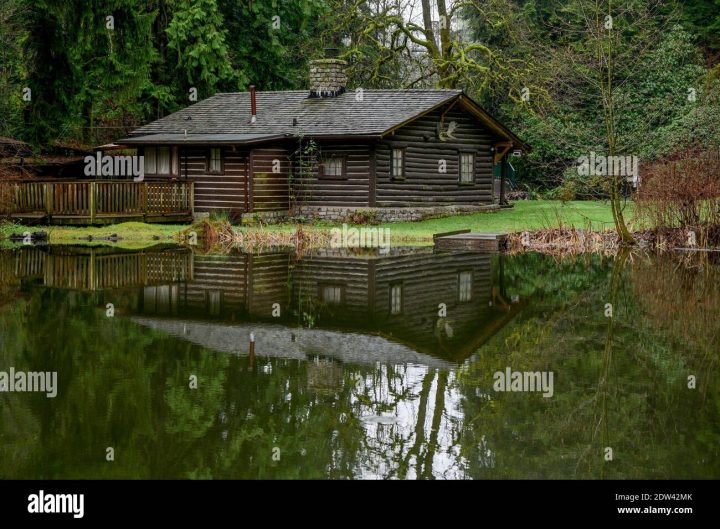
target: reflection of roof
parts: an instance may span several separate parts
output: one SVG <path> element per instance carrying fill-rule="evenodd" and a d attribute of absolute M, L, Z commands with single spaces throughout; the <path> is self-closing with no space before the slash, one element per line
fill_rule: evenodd
<path fill-rule="evenodd" d="M 451 367 L 453 363 L 414 351 L 409 347 L 375 335 L 334 331 L 318 329 L 295 328 L 274 324 L 222 324 L 183 320 L 148 317 L 132 317 L 131 320 L 139 324 L 217 351 L 243 355 L 247 355 L 250 333 L 254 333 L 256 344 L 256 355 L 260 357 L 271 357 L 304 360 L 313 355 L 321 355 L 334 358 L 346 363 L 373 364 L 377 362 L 395 364 L 417 364 L 440 368 Z"/>
<path fill-rule="evenodd" d="M 407 344 L 420 353 L 429 355 L 440 356 L 456 363 L 461 363 L 471 356 L 503 327 L 516 316 L 523 304 L 513 304 L 506 310 L 491 310 L 483 314 L 481 319 L 471 322 L 467 322 L 455 331 L 456 333 L 452 339 L 444 338 L 444 344 L 436 341 L 431 344 L 419 339 L 417 329 L 409 328 L 403 329 L 395 327 L 392 332 L 392 339 L 401 343 Z M 380 335 L 384 336 L 388 333 L 381 329 Z"/>

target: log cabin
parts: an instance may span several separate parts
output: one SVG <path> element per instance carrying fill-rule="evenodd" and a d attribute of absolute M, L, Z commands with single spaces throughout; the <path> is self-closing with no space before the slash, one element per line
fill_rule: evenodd
<path fill-rule="evenodd" d="M 315 216 L 341 221 L 360 211 L 383 221 L 413 220 L 455 212 L 484 210 L 503 203 L 502 189 L 496 190 L 493 173 L 496 164 L 506 167 L 508 154 L 530 150 L 527 144 L 460 90 L 413 89 L 379 90 L 346 87 L 345 61 L 333 57 L 311 62 L 309 91 L 255 91 L 236 93 L 220 93 L 139 128 L 116 143 L 136 149 L 144 158 L 145 179 L 193 182 L 193 213 L 225 212 L 233 216 L 254 215 L 280 216 L 289 214 Z"/>

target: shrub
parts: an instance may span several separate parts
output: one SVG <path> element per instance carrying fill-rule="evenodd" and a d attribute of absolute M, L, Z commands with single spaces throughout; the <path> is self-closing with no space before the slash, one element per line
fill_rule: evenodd
<path fill-rule="evenodd" d="M 657 229 L 670 228 L 696 228 L 707 234 L 717 232 L 716 228 L 720 225 L 720 149 L 714 148 L 702 152 L 686 151 L 681 155 L 652 164 L 644 168 L 637 196 L 638 211 L 652 227 Z"/>
<path fill-rule="evenodd" d="M 359 209 L 347 215 L 345 220 L 349 223 L 354 224 L 379 224 L 379 216 L 377 211 L 373 210 Z"/>

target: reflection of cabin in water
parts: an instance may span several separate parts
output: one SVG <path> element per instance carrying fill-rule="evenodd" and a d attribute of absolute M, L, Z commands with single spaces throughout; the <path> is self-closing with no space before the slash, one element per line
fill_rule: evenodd
<path fill-rule="evenodd" d="M 368 258 L 357 258 L 327 253 L 314 255 L 298 263 L 293 278 L 295 287 L 293 300 L 300 311 L 305 307 L 316 307 L 320 324 L 341 325 L 371 331 L 375 329 L 386 336 L 412 345 L 416 350 L 455 359 L 465 358 L 473 352 L 488 324 L 498 319 L 503 320 L 508 311 L 498 309 L 497 304 L 502 302 L 494 286 L 496 279 L 493 274 L 493 255 L 474 253 L 435 253 L 431 248 L 402 252 L 389 256 L 375 256 Z"/>
<path fill-rule="evenodd" d="M 188 328 L 194 329 L 194 342 L 221 350 L 245 350 L 250 330 L 256 329 L 259 350 L 269 351 L 289 334 L 288 329 L 314 352 L 321 355 L 333 348 L 346 348 L 345 358 L 354 358 L 353 348 L 374 348 L 378 354 L 391 349 L 387 341 L 404 346 L 394 351 L 397 357 L 412 361 L 416 353 L 457 361 L 467 358 L 517 311 L 503 298 L 501 263 L 503 255 L 472 252 L 436 252 L 432 248 L 394 249 L 386 254 L 369 251 L 359 255 L 345 250 L 319 250 L 297 259 L 284 252 L 259 254 L 199 255 L 185 249 L 169 248 L 131 252 L 105 248 L 57 249 L 26 248 L 13 252 L 2 252 L 1 279 L 14 278 L 35 285 L 103 293 L 104 301 L 117 303 L 116 307 L 145 319 L 141 322 L 163 331 L 188 337 Z M 212 341 L 233 331 L 243 331 L 232 340 Z M 117 289 L 132 289 L 136 294 L 124 297 L 111 292 Z M 340 339 L 354 333 L 351 341 Z M 229 327 L 218 322 L 234 322 Z M 205 326 L 188 327 L 200 323 Z"/>
<path fill-rule="evenodd" d="M 467 357 L 488 337 L 515 313 L 501 295 L 500 279 L 492 261 L 503 258 L 497 254 L 467 253 L 435 253 L 431 248 L 394 250 L 389 254 L 353 255 L 344 251 L 318 251 L 294 261 L 287 253 L 239 254 L 228 256 L 194 256 L 194 282 L 168 287 L 177 290 L 172 296 L 163 292 L 164 287 L 145 287 L 141 312 L 146 315 L 186 316 L 193 319 L 242 321 L 247 319 L 378 334 L 409 345 L 416 351 L 458 360 Z M 273 318 L 273 309 L 279 309 L 280 318 Z"/>

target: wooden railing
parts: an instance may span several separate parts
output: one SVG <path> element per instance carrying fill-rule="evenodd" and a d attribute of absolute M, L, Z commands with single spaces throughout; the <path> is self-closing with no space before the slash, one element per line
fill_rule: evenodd
<path fill-rule="evenodd" d="M 0 251 L 0 280 L 9 283 L 17 283 L 25 279 L 30 279 L 47 287 L 96 291 L 106 289 L 153 285 L 162 285 L 193 280 L 193 254 L 185 249 L 170 249 L 135 252 L 121 252 L 92 248 L 73 249 L 66 252 L 54 252 L 32 247 L 13 251 Z"/>
<path fill-rule="evenodd" d="M 9 203 L 4 206 L 10 215 L 17 218 L 46 218 L 53 223 L 106 223 L 121 219 L 136 218 L 151 222 L 169 220 L 175 217 L 191 217 L 193 210 L 193 182 L 87 181 L 21 181 L 0 183 L 4 188 L 1 194 Z"/>

